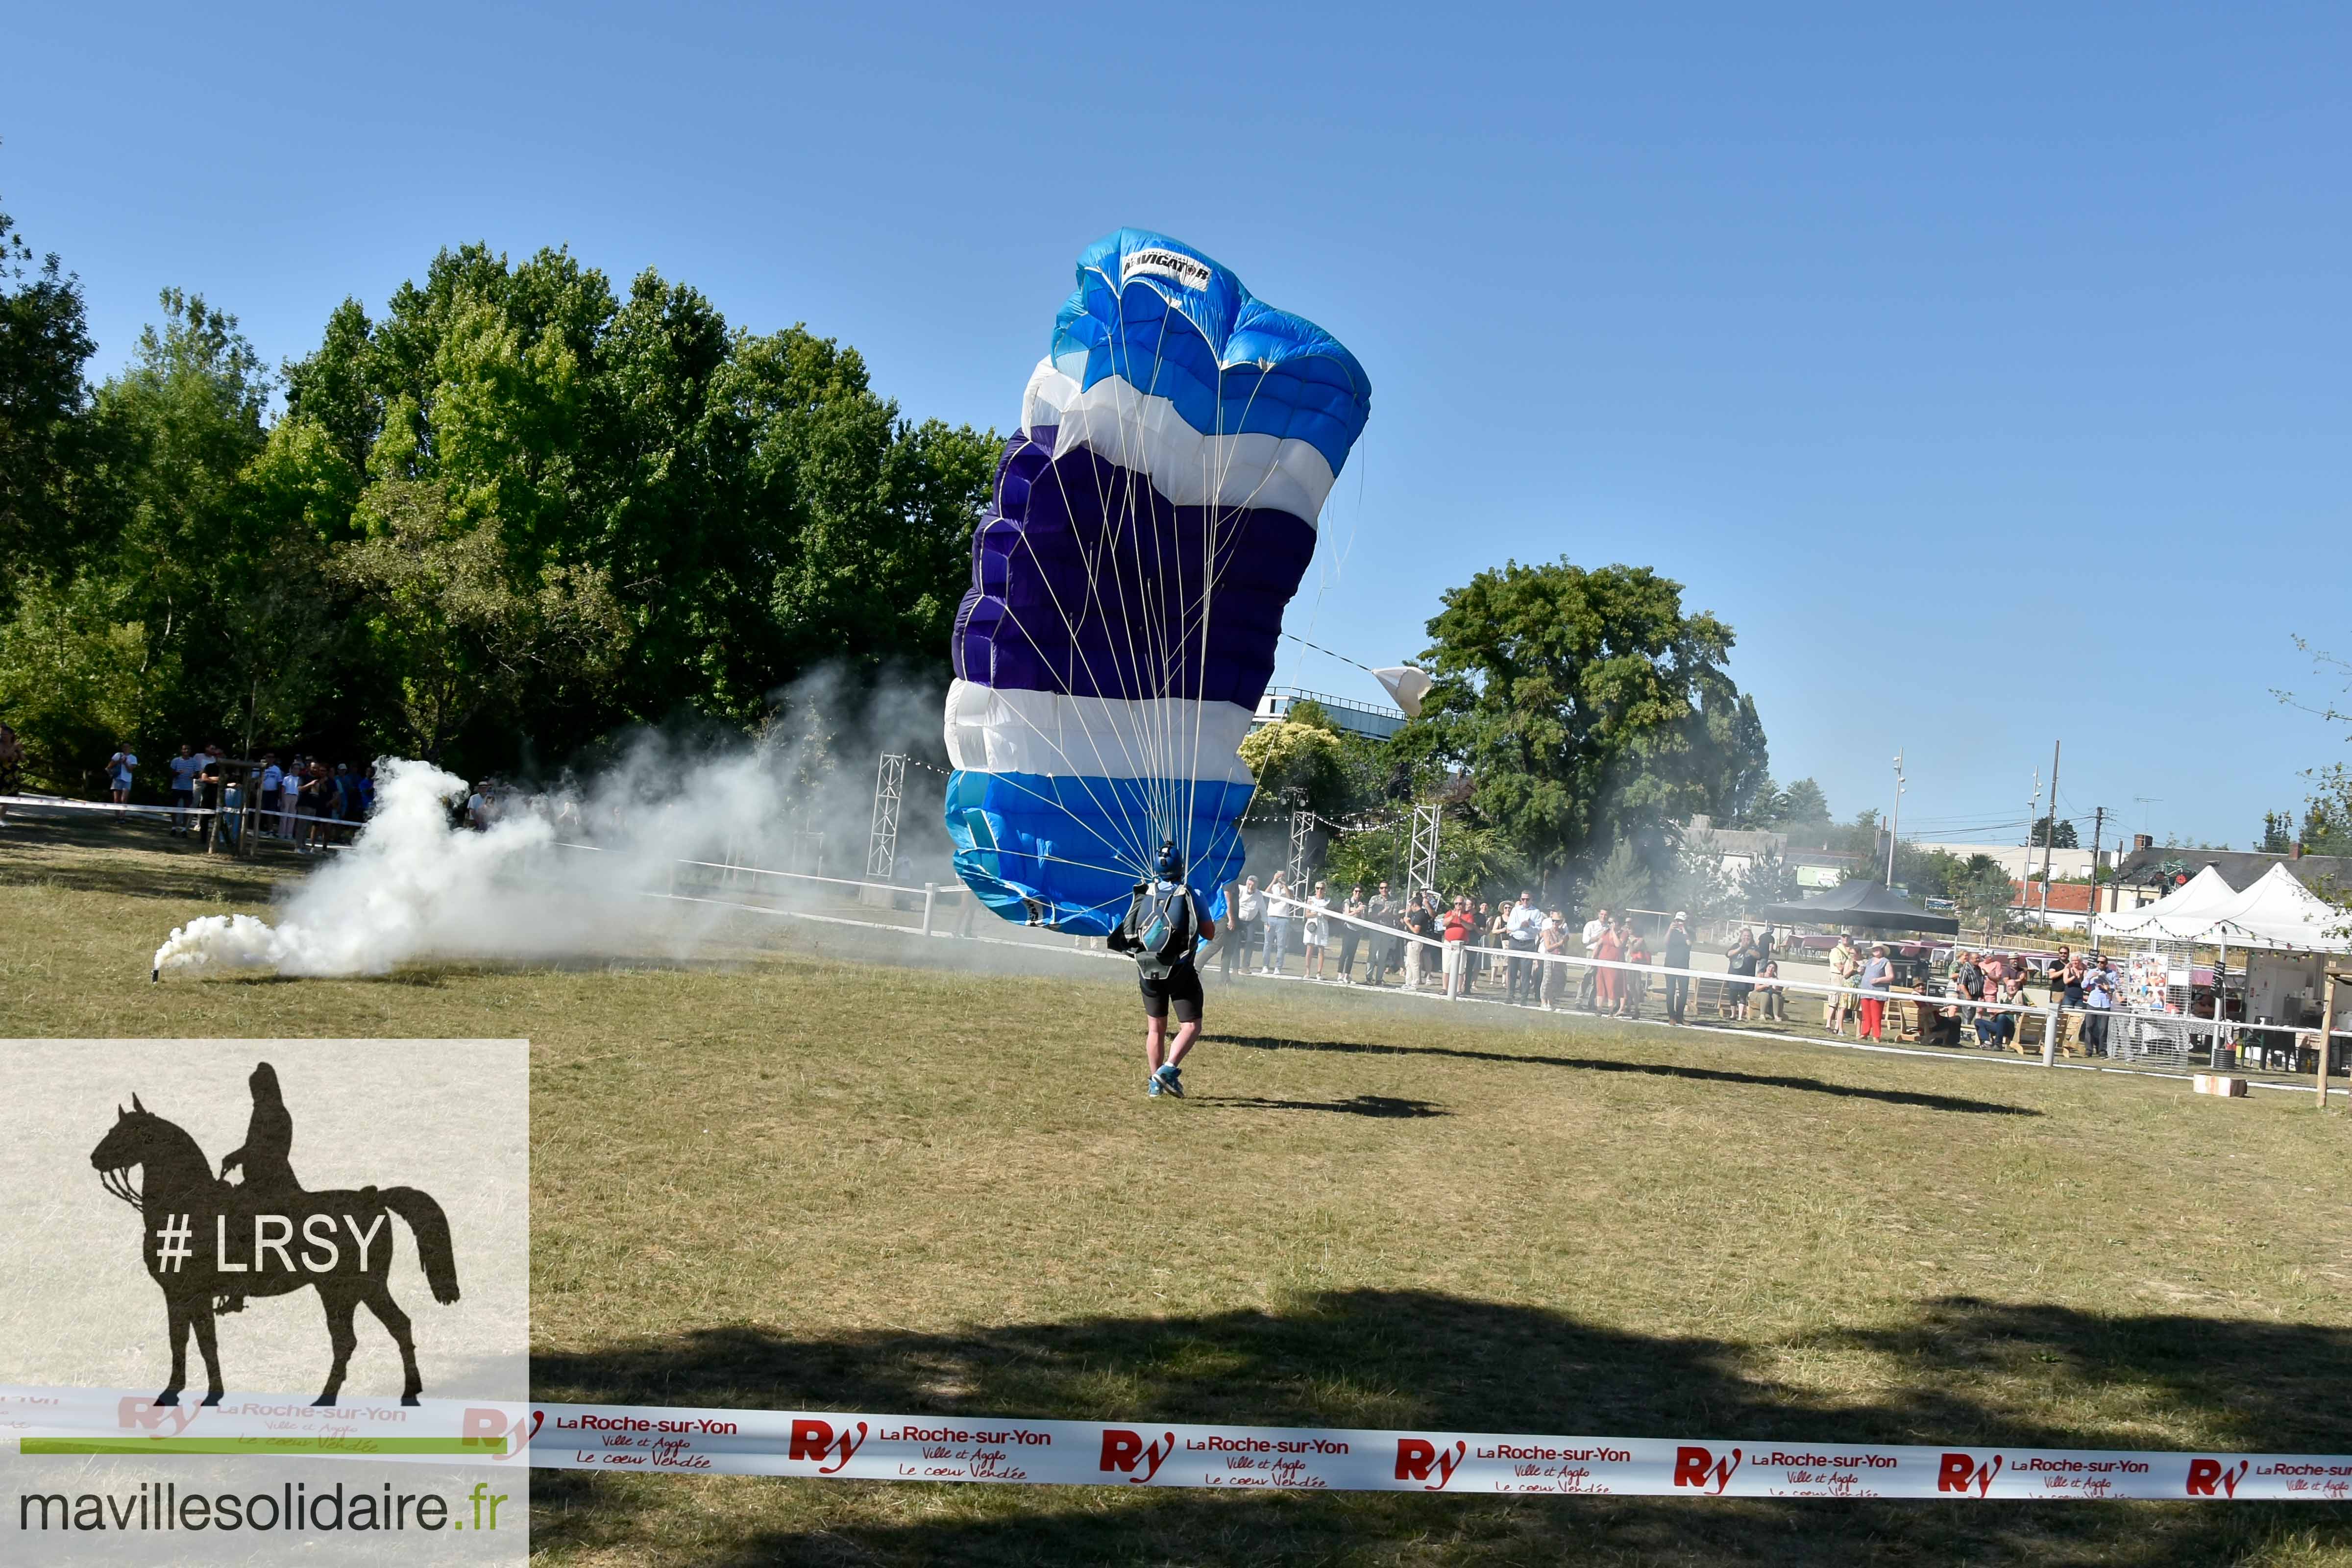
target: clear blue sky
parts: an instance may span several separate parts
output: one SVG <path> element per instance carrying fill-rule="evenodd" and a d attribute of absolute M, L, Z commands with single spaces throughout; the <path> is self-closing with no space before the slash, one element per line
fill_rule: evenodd
<path fill-rule="evenodd" d="M 2064 737 L 2062 811 L 2244 847 L 2265 808 L 2300 800 L 2299 769 L 2345 757 L 2341 731 L 2274 703 L 2270 687 L 2313 684 L 2290 633 L 2347 652 L 2347 505 L 2352 12 L 2339 6 L 1687 7 L 1246 6 L 701 8 L 59 6 L 0 3 L 0 203 L 85 281 L 105 370 L 121 363 L 162 286 L 184 285 L 236 312 L 268 357 L 299 356 L 345 294 L 375 309 L 438 247 L 477 238 L 518 254 L 561 243 L 620 280 L 648 265 L 699 287 L 744 326 L 808 325 L 857 345 L 908 414 L 1006 426 L 1083 244 L 1121 223 L 1163 228 L 1225 260 L 1263 298 L 1322 321 L 1360 354 L 1375 382 L 1374 419 L 1338 493 L 1290 629 L 1377 664 L 1416 652 L 1440 589 L 1510 557 L 1654 564 L 1737 628 L 1736 679 L 1759 700 L 1780 777 L 1818 776 L 1841 816 L 1889 799 L 1893 752 L 1909 754 L 1906 828 L 2021 822 L 2032 772 Z M 1278 681 L 1370 697 L 1369 677 L 1287 646 Z"/>

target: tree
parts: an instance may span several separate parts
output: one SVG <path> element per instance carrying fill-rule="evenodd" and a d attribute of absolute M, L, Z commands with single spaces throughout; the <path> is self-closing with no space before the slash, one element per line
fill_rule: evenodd
<path fill-rule="evenodd" d="M 517 575 L 497 531 L 457 521 L 441 482 L 385 479 L 372 487 L 361 503 L 366 536 L 336 551 L 333 574 L 362 595 L 367 635 L 378 648 L 377 665 L 397 679 L 401 729 L 381 739 L 401 751 L 437 762 L 446 745 L 477 715 L 516 696 L 534 673 L 593 678 L 610 669 L 624 639 L 623 624 L 601 573 L 586 566 L 552 566 L 529 576 Z"/>
<path fill-rule="evenodd" d="M 1979 853 L 1948 868 L 1947 894 L 1953 899 L 1964 921 L 1983 926 L 1989 938 L 2007 928 L 2011 910 L 2017 898 L 2016 885 L 2006 870 L 1990 856 Z"/>
<path fill-rule="evenodd" d="M 1824 791 L 1815 779 L 1808 777 L 1792 783 L 1786 791 L 1783 823 L 1790 829 L 1813 828 L 1830 824 L 1832 819 Z"/>
<path fill-rule="evenodd" d="M 34 254 L 8 214 L 0 211 L 0 609 L 4 609 L 28 574 L 65 570 L 79 540 L 70 494 L 89 458 L 88 404 L 83 368 L 93 353 L 79 278 L 63 271 L 54 252 L 28 271 Z"/>
<path fill-rule="evenodd" d="M 1346 808 L 1342 795 L 1346 779 L 1344 750 L 1339 735 L 1326 724 L 1301 721 L 1296 718 L 1255 727 L 1243 739 L 1238 752 L 1256 780 L 1261 801 L 1298 804 L 1326 816 Z"/>
<path fill-rule="evenodd" d="M 1777 852 L 1767 852 L 1749 862 L 1740 872 L 1738 880 L 1738 900 L 1744 911 L 1753 913 L 1770 904 L 1793 902 L 1803 895 L 1794 867 Z"/>
<path fill-rule="evenodd" d="M 2263 828 L 2258 843 L 2260 853 L 2286 855 L 2292 848 L 2295 823 L 2292 811 L 2264 813 Z"/>
<path fill-rule="evenodd" d="M 1657 879 L 1631 839 L 1621 839 L 1596 868 L 1585 890 L 1584 900 L 1590 907 L 1620 910 L 1654 908 L 1657 894 Z"/>
<path fill-rule="evenodd" d="M 1401 731 L 1394 743 L 1404 755 L 1463 771 L 1475 819 L 1498 830 L 1529 872 L 1551 879 L 1579 861 L 1601 861 L 1622 839 L 1700 810 L 1733 819 L 1748 809 L 1766 774 L 1766 745 L 1752 700 L 1740 695 L 1722 667 L 1733 644 L 1731 629 L 1711 615 L 1684 612 L 1680 585 L 1643 567 L 1580 568 L 1564 560 L 1541 566 L 1509 563 L 1444 595 L 1423 662 L 1435 679 L 1419 718 Z"/>
<path fill-rule="evenodd" d="M 2071 819 L 2060 819 L 2056 821 L 2053 833 L 2052 816 L 2045 816 L 2034 821 L 2030 837 L 2030 845 L 2033 847 L 2046 846 L 2058 848 L 2080 848 L 2080 842 L 2075 826 Z"/>

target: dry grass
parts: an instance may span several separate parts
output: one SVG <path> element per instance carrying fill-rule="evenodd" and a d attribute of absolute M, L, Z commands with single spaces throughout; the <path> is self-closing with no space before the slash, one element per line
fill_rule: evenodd
<path fill-rule="evenodd" d="M 145 953 L 204 900 L 264 898 L 268 873 L 209 867 L 161 843 L 14 826 L 0 836 L 0 1033 L 529 1036 L 534 1042 L 534 1380 L 545 1398 L 1782 1438 L 2352 1451 L 2352 1250 L 2342 1206 L 2347 1120 L 2284 1096 L 2216 1103 L 2168 1083 L 1903 1058 L 1265 988 L 1218 993 L 1186 1103 L 1143 1098 L 1131 984 L 1118 973 L 978 976 L 856 962 L 765 923 L 716 965 L 414 971 L 379 982 L 147 984 Z M 2352 1523 L 2335 1509 L 1299 1497 L 573 1476 L 538 1478 L 538 1543 L 561 1563 L 1452 1563 L 1918 1562 L 2352 1563 Z"/>

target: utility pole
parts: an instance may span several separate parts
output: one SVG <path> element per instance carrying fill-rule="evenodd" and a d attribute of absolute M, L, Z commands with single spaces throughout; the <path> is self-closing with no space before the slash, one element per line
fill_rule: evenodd
<path fill-rule="evenodd" d="M 2054 842 L 2055 811 L 2058 801 L 2058 787 L 2061 742 L 2053 742 L 2053 777 L 2051 786 L 2051 809 L 2047 816 L 2043 833 L 2044 844 L 2041 899 L 2042 925 L 2048 928 L 2048 891 L 2052 868 L 2052 858 Z"/>
<path fill-rule="evenodd" d="M 2034 823 L 2039 820 L 2041 787 L 2038 767 L 2034 770 L 2032 793 L 2029 804 L 2027 854 L 2021 859 L 2017 904 L 2021 919 L 2025 911 L 2030 886 L 2032 861 L 2031 852 Z"/>
<path fill-rule="evenodd" d="M 2101 889 L 2099 880 L 2099 848 L 2103 833 L 2105 807 L 2095 807 L 2090 896 L 2086 915 L 2085 951 L 2095 951 L 2095 924 Z M 2217 973 L 2216 1007 L 2216 1024 L 2221 1021 L 2221 977 Z"/>
<path fill-rule="evenodd" d="M 1907 782 L 1904 773 L 1904 753 L 1900 749 L 1894 758 L 1896 789 L 1890 825 L 1885 884 L 1891 890 L 1894 887 L 1896 847 L 1899 837 L 1899 820 L 1901 801 Z"/>

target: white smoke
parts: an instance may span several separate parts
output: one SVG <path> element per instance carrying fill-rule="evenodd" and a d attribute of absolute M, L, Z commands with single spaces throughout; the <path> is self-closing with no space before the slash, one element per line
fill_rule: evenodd
<path fill-rule="evenodd" d="M 872 800 L 873 757 L 919 717 L 936 726 L 936 711 L 915 694 L 889 692 L 868 706 L 855 740 L 814 731 L 698 755 L 653 735 L 640 738 L 615 767 L 536 795 L 499 790 L 495 821 L 478 833 L 459 824 L 455 808 L 469 790 L 467 781 L 423 761 L 380 763 L 375 811 L 353 842 L 295 887 L 270 921 L 244 915 L 203 917 L 175 930 L 154 955 L 155 974 L 268 971 L 289 976 L 381 975 L 405 963 L 437 960 L 533 962 L 646 954 L 688 958 L 723 916 L 645 895 L 672 889 L 680 863 L 704 862 L 862 877 Z M 945 838 L 908 800 L 902 857 L 945 851 Z M 830 691 L 796 690 L 802 713 L 818 713 Z M 794 890 L 782 879 L 751 879 L 751 889 L 773 898 Z"/>

